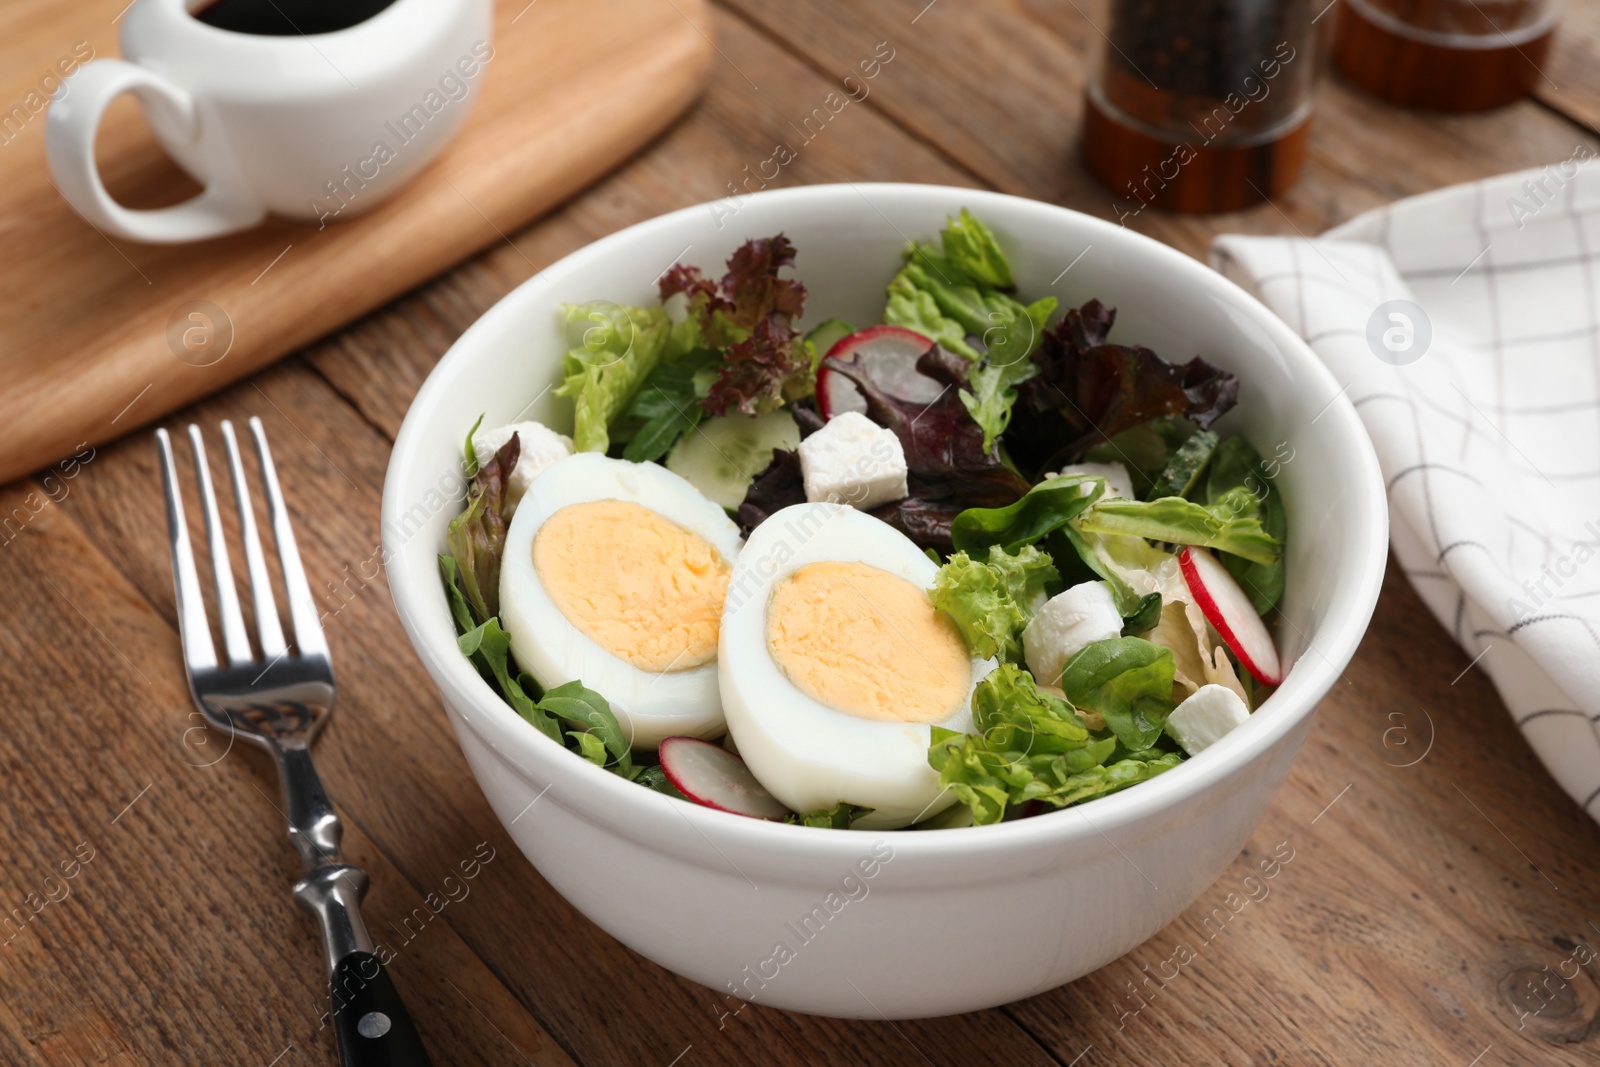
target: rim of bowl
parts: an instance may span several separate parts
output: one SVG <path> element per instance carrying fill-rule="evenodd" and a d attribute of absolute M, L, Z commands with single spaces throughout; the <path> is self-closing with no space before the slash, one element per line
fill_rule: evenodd
<path fill-rule="evenodd" d="M 1337 395 L 1323 415 L 1344 439 L 1353 476 L 1352 506 L 1343 510 L 1359 563 L 1338 586 L 1318 629 L 1324 647 L 1307 647 L 1271 699 L 1271 715 L 1251 718 L 1233 745 L 1185 761 L 1168 773 L 1093 802 L 1094 820 L 1038 817 L 979 827 L 893 833 L 897 856 L 976 856 L 1060 848 L 1151 816 L 1210 790 L 1274 746 L 1310 714 L 1344 669 L 1366 631 L 1381 586 L 1388 552 L 1388 512 L 1379 463 L 1359 416 L 1333 376 L 1297 334 L 1246 291 L 1196 260 L 1151 238 L 1065 207 L 987 190 L 906 183 L 846 183 L 771 190 L 686 207 L 624 228 L 568 254 L 501 298 L 463 333 L 434 367 L 407 410 L 387 467 L 382 506 L 385 543 L 405 505 L 400 491 L 407 471 L 419 458 L 419 429 L 453 388 L 487 322 L 536 297 L 535 284 L 607 256 L 633 240 L 719 205 L 748 205 L 753 198 L 782 205 L 821 206 L 838 197 L 870 194 L 918 200 L 948 212 L 958 202 L 981 216 L 986 203 L 1046 214 L 1064 213 L 1105 242 L 1130 242 L 1192 284 L 1249 315 L 1310 385 Z M 485 682 L 452 642 L 435 646 L 417 628 L 413 615 L 434 610 L 423 590 L 440 581 L 430 552 L 427 568 L 410 568 L 400 547 L 385 553 L 387 577 L 398 614 L 417 655 L 445 698 L 480 739 L 531 781 L 569 782 L 585 815 L 643 846 L 659 850 L 683 829 L 674 814 L 700 835 L 756 850 L 849 860 L 859 852 L 864 835 L 769 822 L 707 808 L 647 790 L 570 753 L 527 725 Z"/>

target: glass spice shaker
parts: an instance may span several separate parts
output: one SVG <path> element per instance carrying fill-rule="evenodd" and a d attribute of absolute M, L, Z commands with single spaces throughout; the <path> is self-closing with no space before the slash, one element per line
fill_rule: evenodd
<path fill-rule="evenodd" d="M 1392 103 L 1431 110 L 1460 112 L 1484 110 L 1512 103 L 1527 94 L 1540 79 L 1559 15 L 1557 0 L 1344 0 L 1335 37 L 1335 63 L 1352 83 Z"/>
<path fill-rule="evenodd" d="M 1323 0 L 1100 0 L 1087 7 L 1094 53 L 1087 90 L 1083 145 L 1090 170 L 1119 197 L 1114 203 L 1118 218 L 1125 223 L 1146 207 L 1193 213 L 1233 211 L 1285 192 L 1298 178 L 1305 156 L 1319 64 L 1316 24 Z"/>

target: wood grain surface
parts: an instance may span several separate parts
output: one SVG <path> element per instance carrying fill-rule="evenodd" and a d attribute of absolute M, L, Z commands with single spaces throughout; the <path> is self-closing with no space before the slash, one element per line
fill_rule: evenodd
<path fill-rule="evenodd" d="M 72 19 L 42 18 L 50 0 L 12 0 L 0 12 L 0 100 L 15 101 L 0 119 L 0 241 L 9 253 L 0 264 L 0 312 L 8 342 L 0 352 L 1 479 L 10 480 L 73 451 L 79 441 L 107 441 L 252 372 L 430 278 L 581 189 L 657 134 L 699 94 L 713 50 L 684 13 L 704 18 L 702 0 L 567 0 L 500 4 L 479 98 L 466 124 L 445 152 L 398 193 L 365 213 L 325 225 L 275 220 L 240 234 L 189 245 L 147 245 L 111 238 L 78 215 L 59 194 L 45 164 L 44 113 L 32 114 L 58 63 L 117 55 L 116 22 L 128 0 L 99 0 L 78 5 Z M 118 198 L 138 208 L 177 202 L 198 188 L 160 151 L 131 98 L 123 98 L 105 118 L 97 148 L 108 186 Z"/>
<path fill-rule="evenodd" d="M 376 559 L 380 487 L 390 442 L 415 388 L 454 338 L 502 294 L 557 258 L 627 224 L 729 191 L 881 41 L 895 51 L 864 103 L 851 103 L 771 184 L 900 179 L 999 188 L 1112 217 L 1111 197 L 1082 171 L 1076 141 L 1087 25 L 1073 0 L 886 2 L 731 0 L 703 13 L 674 0 L 717 45 L 704 101 L 650 148 L 539 223 L 497 239 L 485 253 L 334 335 L 167 420 L 169 426 L 259 415 L 266 421 L 341 678 L 340 710 L 317 750 L 329 791 L 347 821 L 350 855 L 373 874 L 368 919 L 398 952 L 393 971 L 439 1064 L 734 1065 L 1003 1063 L 1063 1067 L 1214 1064 L 1584 1065 L 1600 1060 L 1600 961 L 1573 969 L 1574 947 L 1600 943 L 1600 830 L 1545 776 L 1494 693 L 1392 568 L 1372 628 L 1248 849 L 1190 911 L 1126 957 L 1071 985 L 992 1012 L 908 1023 L 841 1022 L 740 1005 L 644 961 L 584 921 L 516 852 L 474 785 L 437 699 L 396 623 Z M 7 861 L 0 869 L 0 909 L 18 917 L 0 935 L 0 1060 L 8 1064 L 332 1064 L 314 925 L 287 896 L 295 871 L 267 762 L 195 727 L 180 668 L 153 444 L 143 433 L 0 490 L 0 591 L 0 783 Z M 1559 160 L 1596 141 L 1580 96 L 1549 94 L 1490 115 L 1442 119 L 1391 110 L 1330 80 L 1323 83 L 1306 176 L 1283 200 L 1232 216 L 1197 219 L 1142 213 L 1132 225 L 1197 257 L 1215 232 L 1314 233 L 1368 207 L 1457 181 Z M 1294 854 L 1267 894 L 1219 926 L 1211 917 L 1263 855 L 1285 843 Z M 1562 34 L 1551 67 L 1596 79 L 1594 35 Z M 464 890 L 434 918 L 422 904 L 450 878 Z M 458 865 L 482 851 L 494 857 L 466 882 Z"/>

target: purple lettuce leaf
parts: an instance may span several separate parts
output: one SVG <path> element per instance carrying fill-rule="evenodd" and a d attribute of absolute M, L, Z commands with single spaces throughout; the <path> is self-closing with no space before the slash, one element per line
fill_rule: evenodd
<path fill-rule="evenodd" d="M 1027 469 L 1052 470 L 1079 459 L 1091 448 L 1124 431 L 1160 418 L 1180 415 L 1204 429 L 1236 404 L 1239 386 L 1236 377 L 1197 356 L 1184 364 L 1172 364 L 1144 346 L 1112 344 L 1108 339 L 1116 314 L 1095 299 L 1069 311 L 1031 356 L 1041 372 L 1018 386 L 1018 400 L 1005 439 L 1008 454 Z"/>

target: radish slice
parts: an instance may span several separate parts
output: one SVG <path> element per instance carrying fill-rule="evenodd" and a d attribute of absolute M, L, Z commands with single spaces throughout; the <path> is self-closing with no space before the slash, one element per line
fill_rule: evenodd
<path fill-rule="evenodd" d="M 825 355 L 844 359 L 859 356 L 866 374 L 884 391 L 899 399 L 925 404 L 938 399 L 945 389 L 941 383 L 916 371 L 917 360 L 932 347 L 933 342 L 914 331 L 891 325 L 880 325 L 859 330 L 841 339 Z M 826 419 L 847 411 L 866 413 L 866 403 L 855 385 L 843 375 L 833 374 L 824 364 L 819 371 L 816 390 L 819 412 Z"/>
<path fill-rule="evenodd" d="M 1270 633 L 1248 598 L 1232 576 L 1210 552 L 1185 545 L 1178 556 L 1182 573 L 1202 612 L 1240 662 L 1259 683 L 1268 686 L 1278 686 L 1282 680 L 1281 664 Z"/>
<path fill-rule="evenodd" d="M 779 820 L 790 814 L 789 809 L 767 792 L 738 756 L 715 744 L 691 737 L 675 736 L 664 739 L 659 746 L 661 768 L 671 784 L 693 802 L 718 810 L 760 819 Z"/>

